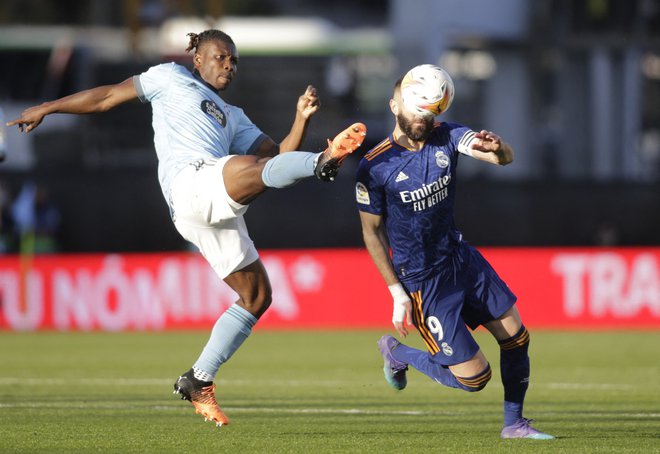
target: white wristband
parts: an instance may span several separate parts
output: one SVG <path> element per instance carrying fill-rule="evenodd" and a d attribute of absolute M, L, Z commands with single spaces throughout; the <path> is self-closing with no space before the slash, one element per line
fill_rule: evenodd
<path fill-rule="evenodd" d="M 410 298 L 400 283 L 396 283 L 388 286 L 388 288 L 393 298 L 393 313 L 392 322 L 394 323 L 403 322 L 405 318 L 406 312 L 406 308 L 405 303 L 409 302 Z"/>
<path fill-rule="evenodd" d="M 396 284 L 389 285 L 388 288 L 392 296 L 395 303 L 403 303 L 410 300 L 409 296 L 403 287 L 401 283 L 394 283 Z"/>

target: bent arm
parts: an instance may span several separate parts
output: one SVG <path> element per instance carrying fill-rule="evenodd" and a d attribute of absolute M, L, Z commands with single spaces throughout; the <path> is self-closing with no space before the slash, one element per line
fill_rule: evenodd
<path fill-rule="evenodd" d="M 304 118 L 297 112 L 289 134 L 280 142 L 279 149 L 279 153 L 291 151 L 299 150 L 306 133 L 307 127 L 309 123 L 309 118 Z"/>
<path fill-rule="evenodd" d="M 104 112 L 130 100 L 137 99 L 138 95 L 132 77 L 118 84 L 101 86 L 76 93 L 53 101 L 45 102 L 39 105 L 26 109 L 19 118 L 7 123 L 7 126 L 18 125 L 20 131 L 29 132 L 38 126 L 46 115 L 54 113 L 84 114 L 89 113 Z"/>
<path fill-rule="evenodd" d="M 296 119 L 293 124 L 290 133 L 278 144 L 268 137 L 263 140 L 256 151 L 255 154 L 261 158 L 269 157 L 273 157 L 280 153 L 291 151 L 299 150 L 305 135 L 306 129 L 308 124 L 308 120 L 300 120 L 296 114 Z"/>
<path fill-rule="evenodd" d="M 474 142 L 471 149 L 472 156 L 476 159 L 498 165 L 506 165 L 514 161 L 514 152 L 511 146 L 503 141 L 499 136 L 489 131 L 483 130 L 475 134 Z"/>
<path fill-rule="evenodd" d="M 320 107 L 320 101 L 316 90 L 311 84 L 299 98 L 296 107 L 296 113 L 295 118 L 289 133 L 278 145 L 270 139 L 264 140 L 256 152 L 259 157 L 263 157 L 274 156 L 280 153 L 291 151 L 299 150 L 306 133 L 309 122 L 312 116 L 317 112 Z"/>
<path fill-rule="evenodd" d="M 389 243 L 382 220 L 382 216 L 372 214 L 361 211 L 359 212 L 362 228 L 363 237 L 366 248 L 378 270 L 388 286 L 399 282 L 390 258 L 389 249 Z"/>

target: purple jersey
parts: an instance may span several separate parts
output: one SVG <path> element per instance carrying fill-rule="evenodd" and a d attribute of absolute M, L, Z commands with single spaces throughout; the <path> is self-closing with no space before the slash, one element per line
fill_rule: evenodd
<path fill-rule="evenodd" d="M 469 128 L 458 124 L 437 122 L 421 151 L 412 151 L 397 143 L 392 135 L 368 152 L 361 161 L 357 172 L 356 199 L 360 211 L 382 216 L 392 250 L 392 263 L 401 281 L 416 282 L 427 278 L 451 253 L 460 241 L 461 235 L 454 225 L 454 205 L 456 186 L 456 172 L 459 153 L 470 154 L 469 144 L 476 133 Z"/>

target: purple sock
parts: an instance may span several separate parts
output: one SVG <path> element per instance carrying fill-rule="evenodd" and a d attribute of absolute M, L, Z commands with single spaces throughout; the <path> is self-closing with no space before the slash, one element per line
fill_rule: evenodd
<path fill-rule="evenodd" d="M 424 374 L 447 387 L 456 388 L 462 388 L 456 378 L 449 369 L 432 361 L 432 355 L 427 352 L 401 344 L 392 351 L 394 358 L 410 365 Z"/>
<path fill-rule="evenodd" d="M 471 377 L 456 377 L 447 367 L 437 363 L 433 359 L 433 355 L 427 352 L 409 347 L 403 344 L 401 344 L 392 351 L 394 358 L 412 366 L 429 377 L 447 387 L 462 389 L 469 392 L 479 391 L 485 387 L 492 375 L 491 369 L 488 363 L 483 371 Z"/>

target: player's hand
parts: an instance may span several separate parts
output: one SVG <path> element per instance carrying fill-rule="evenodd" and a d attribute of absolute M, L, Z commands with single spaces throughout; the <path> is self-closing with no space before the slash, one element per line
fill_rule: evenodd
<path fill-rule="evenodd" d="M 407 326 L 412 325 L 412 304 L 408 294 L 400 283 L 396 283 L 388 286 L 393 298 L 393 314 L 392 321 L 395 328 L 399 335 L 405 338 L 409 332 Z"/>
<path fill-rule="evenodd" d="M 399 335 L 405 338 L 409 334 L 408 326 L 412 324 L 412 304 L 409 299 L 405 301 L 394 302 L 393 317 L 392 321 L 395 328 Z"/>
<path fill-rule="evenodd" d="M 502 141 L 500 137 L 494 133 L 490 131 L 483 130 L 475 134 L 475 139 L 472 144 L 472 149 L 487 153 L 498 153 L 502 148 Z"/>
<path fill-rule="evenodd" d="M 303 119 L 307 120 L 319 110 L 320 106 L 320 100 L 316 88 L 310 85 L 309 85 L 306 90 L 304 94 L 299 97 L 297 105 L 297 112 Z"/>
<path fill-rule="evenodd" d="M 28 133 L 37 127 L 48 113 L 47 108 L 43 105 L 27 108 L 22 114 L 20 118 L 14 120 L 6 123 L 7 128 L 18 124 L 19 131 Z"/>

